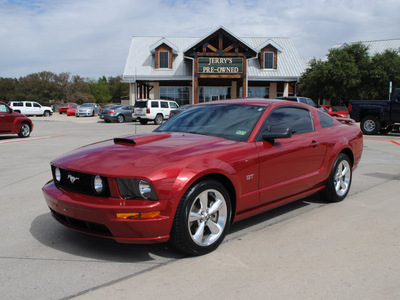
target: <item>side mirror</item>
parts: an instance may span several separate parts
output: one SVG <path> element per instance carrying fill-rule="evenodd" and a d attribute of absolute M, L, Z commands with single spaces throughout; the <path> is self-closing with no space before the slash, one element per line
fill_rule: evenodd
<path fill-rule="evenodd" d="M 292 131 L 290 128 L 283 128 L 275 127 L 271 127 L 269 130 L 265 131 L 262 133 L 262 137 L 264 141 L 268 141 L 280 138 L 289 138 L 291 137 L 293 132 Z"/>

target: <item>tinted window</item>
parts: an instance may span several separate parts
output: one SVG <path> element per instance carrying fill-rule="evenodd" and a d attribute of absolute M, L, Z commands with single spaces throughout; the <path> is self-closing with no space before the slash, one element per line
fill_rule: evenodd
<path fill-rule="evenodd" d="M 161 102 L 161 108 L 168 108 L 168 102 L 162 101 Z"/>
<path fill-rule="evenodd" d="M 28 107 L 32 107 L 32 103 L 25 103 L 25 106 Z"/>
<path fill-rule="evenodd" d="M 34 108 L 35 107 L 40 107 L 38 108 L 42 107 L 37 103 L 33 103 Z"/>
<path fill-rule="evenodd" d="M 294 134 L 299 134 L 313 131 L 314 130 L 311 116 L 309 110 L 301 108 L 291 107 L 282 107 L 274 110 L 270 113 L 265 122 L 261 131 L 262 132 L 273 126 L 281 128 L 291 128 Z"/>
<path fill-rule="evenodd" d="M 319 112 L 318 111 L 318 115 L 320 123 L 323 128 L 333 126 L 334 124 L 334 120 L 329 116 L 323 113 Z"/>
<path fill-rule="evenodd" d="M 267 107 L 262 106 L 224 104 L 219 104 L 217 105 L 204 105 L 194 106 L 178 114 L 155 130 L 158 132 L 183 132 L 220 137 L 231 140 L 245 142 L 249 137 L 260 117 Z"/>
<path fill-rule="evenodd" d="M 143 108 L 147 107 L 147 101 L 136 101 L 134 106 L 139 108 Z"/>
<path fill-rule="evenodd" d="M 151 107 L 156 108 L 160 107 L 159 106 L 159 102 L 157 101 L 151 101 Z"/>
<path fill-rule="evenodd" d="M 173 108 L 177 108 L 178 107 L 176 103 L 172 102 L 170 102 L 170 107 Z"/>

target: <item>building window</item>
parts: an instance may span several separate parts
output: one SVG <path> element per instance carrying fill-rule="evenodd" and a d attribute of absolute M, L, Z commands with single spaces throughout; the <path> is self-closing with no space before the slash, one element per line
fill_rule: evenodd
<path fill-rule="evenodd" d="M 159 68 L 169 68 L 169 52 L 167 51 L 159 51 Z"/>
<path fill-rule="evenodd" d="M 270 93 L 269 87 L 248 87 L 248 98 L 270 98 Z M 239 96 L 241 99 L 243 96 L 243 89 L 244 88 L 240 87 Z"/>
<path fill-rule="evenodd" d="M 180 106 L 189 104 L 189 99 L 190 91 L 189 87 L 160 87 L 160 98 L 163 99 L 168 100 L 172 100 L 176 101 L 179 105 Z"/>
<path fill-rule="evenodd" d="M 265 52 L 264 55 L 264 69 L 273 69 L 274 67 L 274 53 L 272 52 Z"/>
<path fill-rule="evenodd" d="M 213 101 L 220 100 L 231 99 L 231 87 L 199 87 L 199 103 Z"/>

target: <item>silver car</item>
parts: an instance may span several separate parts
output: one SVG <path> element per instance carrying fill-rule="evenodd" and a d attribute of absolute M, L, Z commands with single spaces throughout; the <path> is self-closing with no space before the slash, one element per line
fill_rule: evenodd
<path fill-rule="evenodd" d="M 100 105 L 95 103 L 84 103 L 77 109 L 75 115 L 77 116 L 75 117 L 86 116 L 91 116 L 98 115 L 101 109 Z"/>

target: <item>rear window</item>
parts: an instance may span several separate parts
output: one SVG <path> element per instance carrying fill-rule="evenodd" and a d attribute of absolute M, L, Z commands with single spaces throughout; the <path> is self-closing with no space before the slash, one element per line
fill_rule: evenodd
<path fill-rule="evenodd" d="M 147 101 L 136 101 L 134 107 L 142 108 L 146 108 L 147 106 Z"/>
<path fill-rule="evenodd" d="M 154 108 L 158 108 L 159 106 L 159 102 L 157 101 L 151 101 L 151 107 Z"/>
<path fill-rule="evenodd" d="M 164 101 L 161 101 L 161 107 L 164 108 L 168 108 L 168 102 Z"/>

